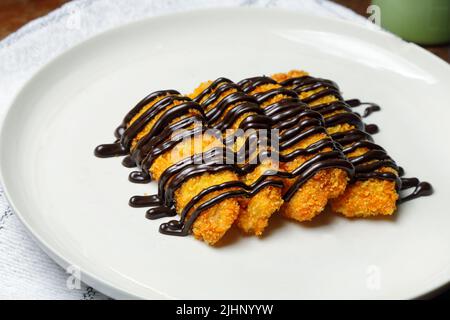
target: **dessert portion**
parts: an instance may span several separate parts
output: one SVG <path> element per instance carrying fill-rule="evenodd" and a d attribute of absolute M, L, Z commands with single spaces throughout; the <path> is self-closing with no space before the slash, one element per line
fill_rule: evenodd
<path fill-rule="evenodd" d="M 330 137 L 325 130 L 323 117 L 317 112 L 312 110 L 304 103 L 300 101 L 296 92 L 284 88 L 269 77 L 255 77 L 243 80 L 238 83 L 242 90 L 255 98 L 265 113 L 271 120 L 275 129 L 279 130 L 280 141 L 279 146 L 281 170 L 295 177 L 284 179 L 285 187 L 284 194 L 285 202 L 280 211 L 284 216 L 300 221 L 306 221 L 310 220 L 323 211 L 329 200 L 335 198 L 344 192 L 348 179 L 353 175 L 353 169 L 344 156 L 340 147 Z"/>
<path fill-rule="evenodd" d="M 94 150 L 97 157 L 124 156 L 123 166 L 139 168 L 129 173 L 129 181 L 136 183 L 147 183 L 153 180 L 158 181 L 158 194 L 133 196 L 128 203 L 134 207 L 148 207 L 147 218 L 155 219 L 179 215 L 179 220 L 171 220 L 160 225 L 160 232 L 169 235 L 185 236 L 191 234 L 211 245 L 215 245 L 235 223 L 245 233 L 260 236 L 268 225 L 270 217 L 278 211 L 286 217 L 299 221 L 308 221 L 318 215 L 329 202 L 333 210 L 349 217 L 367 217 L 379 215 L 392 215 L 399 203 L 433 193 L 431 185 L 416 178 L 403 178 L 403 171 L 380 145 L 374 143 L 372 136 L 379 129 L 374 125 L 366 125 L 361 119 L 380 109 L 378 105 L 357 100 L 344 100 L 336 83 L 332 81 L 313 77 L 302 71 L 294 70 L 287 73 L 279 73 L 272 76 L 247 78 L 236 84 L 225 78 L 202 83 L 188 97 L 174 90 L 155 91 L 143 99 L 127 114 L 115 132 L 116 141 L 111 144 L 101 144 Z M 366 106 L 362 116 L 353 109 L 362 105 Z M 401 190 L 414 189 L 406 195 Z"/>
<path fill-rule="evenodd" d="M 359 115 L 351 109 L 358 103 L 353 104 L 356 100 L 350 100 L 348 104 L 342 97 L 338 85 L 332 81 L 310 76 L 304 71 L 293 70 L 287 73 L 280 73 L 272 75 L 272 79 L 284 87 L 296 92 L 301 101 L 308 104 L 312 109 L 323 115 L 328 132 L 334 140 L 343 146 L 345 154 L 355 167 L 355 175 L 343 194 L 331 201 L 331 209 L 348 217 L 363 217 L 379 215 L 392 215 L 396 209 L 397 203 L 422 195 L 431 194 L 432 189 L 430 184 L 413 179 L 401 178 L 402 171 L 382 147 L 374 143 L 370 134 L 378 131 L 377 127 L 373 125 L 366 126 Z M 404 198 L 400 198 L 399 194 L 400 190 L 415 187 L 414 192 Z M 375 105 L 370 105 L 365 111 L 364 116 L 380 108 Z"/>
<path fill-rule="evenodd" d="M 232 225 L 238 216 L 240 208 L 235 196 L 241 185 L 232 165 L 216 165 L 217 155 L 221 156 L 222 140 L 208 134 L 203 126 L 195 125 L 205 122 L 203 110 L 197 103 L 173 90 L 154 92 L 144 99 L 126 115 L 122 123 L 116 131 L 117 142 L 113 144 L 98 146 L 95 151 L 97 156 L 104 157 L 119 155 L 129 155 L 123 163 L 129 167 L 133 163 L 142 169 L 131 174 L 130 179 L 138 182 L 149 181 L 150 177 L 158 182 L 158 194 L 153 196 L 137 196 L 130 199 L 130 205 L 139 207 L 148 206 L 152 207 L 147 211 L 147 218 L 154 219 L 179 214 L 181 218 L 161 225 L 160 232 L 173 235 L 187 235 L 191 230 L 195 237 L 211 244 L 216 243 Z"/>
<path fill-rule="evenodd" d="M 269 223 L 269 218 L 283 205 L 282 192 L 282 182 L 277 186 L 269 185 L 261 188 L 262 183 L 269 180 L 275 181 L 275 174 L 278 166 L 269 155 L 271 151 L 270 138 L 267 134 L 271 129 L 271 122 L 258 105 L 255 99 L 241 92 L 238 86 L 228 79 L 224 78 L 219 78 L 214 81 L 203 82 L 189 96 L 203 107 L 209 127 L 218 131 L 222 136 L 227 146 L 235 155 L 234 163 L 241 173 L 241 181 L 253 189 L 258 188 L 258 192 L 249 197 L 239 198 L 241 209 L 236 223 L 238 227 L 246 233 L 260 236 Z"/>

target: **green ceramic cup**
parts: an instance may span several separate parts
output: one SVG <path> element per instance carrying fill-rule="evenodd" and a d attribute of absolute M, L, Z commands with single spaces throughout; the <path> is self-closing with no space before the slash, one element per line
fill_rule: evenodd
<path fill-rule="evenodd" d="M 426 45 L 437 44 L 444 44 L 450 42 L 450 0 L 372 0 L 372 4 L 380 7 L 380 19 L 382 27 L 398 35 L 406 40 Z"/>

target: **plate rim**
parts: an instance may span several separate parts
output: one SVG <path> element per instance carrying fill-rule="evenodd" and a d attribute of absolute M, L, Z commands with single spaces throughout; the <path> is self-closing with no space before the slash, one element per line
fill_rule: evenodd
<path fill-rule="evenodd" d="M 369 28 L 357 22 L 336 17 L 317 15 L 310 15 L 301 11 L 282 8 L 238 7 L 216 7 L 212 8 L 191 9 L 178 12 L 166 13 L 121 24 L 100 32 L 81 41 L 69 47 L 46 62 L 30 75 L 28 79 L 21 85 L 3 111 L 0 120 L 0 152 L 3 152 L 6 132 L 5 125 L 14 107 L 19 99 L 35 81 L 40 75 L 45 74 L 47 69 L 70 53 L 90 44 L 98 39 L 131 27 L 136 27 L 140 24 L 145 24 L 149 21 L 157 23 L 157 20 L 174 19 L 178 16 L 194 14 L 208 15 L 208 13 L 219 14 L 237 12 L 265 12 L 269 11 L 281 14 L 305 16 L 315 19 L 346 25 L 380 36 L 388 37 L 400 45 L 409 45 L 425 58 L 446 68 L 450 71 L 450 64 L 415 43 L 408 42 L 385 30 L 381 29 Z M 0 157 L 0 183 L 3 188 L 6 199 L 21 223 L 26 228 L 27 232 L 43 251 L 64 270 L 71 265 L 77 265 L 57 249 L 50 245 L 28 222 L 18 209 L 10 193 L 9 188 L 4 182 L 4 163 Z M 147 297 L 139 296 L 114 285 L 98 273 L 80 269 L 83 282 L 112 298 L 119 299 L 148 299 Z M 429 285 L 416 294 L 411 294 L 403 299 L 419 299 L 432 297 L 450 287 L 450 270 L 446 274 L 447 282 Z M 149 288 L 158 299 L 168 299 L 168 297 L 161 294 L 152 288 Z"/>

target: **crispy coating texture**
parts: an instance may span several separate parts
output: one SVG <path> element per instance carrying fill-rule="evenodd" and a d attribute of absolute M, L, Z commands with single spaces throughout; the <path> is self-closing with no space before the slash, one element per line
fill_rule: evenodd
<path fill-rule="evenodd" d="M 299 221 L 309 221 L 323 211 L 327 204 L 329 199 L 335 198 L 343 193 L 346 188 L 348 179 L 347 173 L 340 169 L 326 169 L 318 172 L 302 186 L 290 200 L 282 207 L 281 212 L 286 217 Z M 312 157 L 299 156 L 293 160 L 283 165 L 283 169 L 288 172 L 291 172 L 300 166 L 306 161 Z M 298 148 L 306 148 L 311 144 L 325 137 L 325 135 L 318 134 L 299 142 L 292 150 L 287 149 L 286 154 Z M 329 151 L 329 149 L 325 149 L 321 152 Z M 294 182 L 291 180 L 289 186 Z"/>
<path fill-rule="evenodd" d="M 281 208 L 280 211 L 283 216 L 299 221 L 309 221 L 322 212 L 330 199 L 335 198 L 344 192 L 347 184 L 348 177 L 346 172 L 340 169 L 326 169 L 318 172 L 302 186 L 296 192 L 289 202 L 285 202 Z M 298 149 L 306 148 L 313 143 L 325 138 L 326 134 L 317 134 L 300 141 L 295 145 L 283 151 L 282 154 L 288 154 Z M 313 156 L 300 156 L 287 163 L 281 163 L 280 168 L 282 171 L 291 172 L 300 166 Z M 258 87 L 249 94 L 253 94 L 264 92 L 281 86 L 273 84 L 265 84 Z M 263 108 L 288 97 L 284 95 L 279 94 L 263 104 Z M 284 192 L 294 183 L 295 179 L 283 179 L 286 186 Z M 331 151 L 326 148 L 321 152 Z M 267 200 L 264 205 L 268 205 Z"/>
<path fill-rule="evenodd" d="M 198 239 L 203 240 L 209 244 L 214 245 L 219 241 L 232 225 L 238 216 L 240 208 L 238 201 L 234 198 L 230 198 L 222 201 L 211 208 L 204 211 L 201 214 L 195 221 L 192 228 L 193 235 Z M 206 188 L 229 181 L 235 181 L 237 178 L 235 174 L 229 171 L 213 174 L 205 173 L 200 176 L 192 178 L 185 182 L 175 193 L 177 212 L 180 212 L 189 201 L 196 195 Z M 210 194 L 196 204 L 193 208 L 190 213 L 201 204 L 210 199 L 222 193 L 224 191 L 218 191 Z"/>
<path fill-rule="evenodd" d="M 326 188 L 330 183 L 330 172 L 327 170 L 321 170 L 305 183 L 299 189 L 290 200 L 283 205 L 281 212 L 284 216 L 301 222 L 305 221 L 309 221 L 322 212 L 327 204 L 331 192 Z M 337 180 L 332 183 L 339 185 L 346 185 L 347 179 L 346 175 L 344 175 L 341 182 Z M 289 186 L 294 182 L 290 181 L 286 184 Z"/>
<path fill-rule="evenodd" d="M 250 199 L 238 199 L 241 206 L 239 217 L 236 221 L 237 226 L 243 231 L 248 234 L 259 236 L 261 236 L 269 223 L 269 220 L 273 213 L 277 212 L 283 203 L 281 192 L 281 189 L 276 187 L 268 186 L 260 191 Z"/>
<path fill-rule="evenodd" d="M 150 131 L 153 126 L 157 121 L 163 114 L 165 112 L 160 112 L 154 117 L 145 125 L 144 129 L 139 132 L 133 139 L 132 141 L 131 148 L 133 150 L 140 139 L 141 139 Z M 159 101 L 168 95 L 164 95 L 157 98 L 153 101 L 145 106 L 132 118 L 128 124 L 128 126 L 135 122 L 144 112 L 148 110 Z M 180 104 L 181 102 L 180 101 L 176 101 L 173 105 L 169 106 L 163 110 L 165 111 L 176 105 Z"/>
<path fill-rule="evenodd" d="M 368 217 L 380 215 L 392 215 L 396 209 L 396 202 L 398 198 L 394 183 L 390 181 L 370 179 L 366 181 L 357 181 L 349 185 L 343 195 L 332 201 L 331 204 L 333 211 L 340 213 L 349 218 L 360 217 Z"/>
<path fill-rule="evenodd" d="M 398 198 L 398 194 L 395 187 L 395 182 L 391 181 L 376 179 L 370 179 L 366 181 L 357 181 L 348 185 L 344 192 L 331 201 L 331 206 L 334 211 L 342 214 L 347 217 L 367 217 L 379 215 L 392 215 L 396 209 L 396 202 Z M 280 82 L 290 78 L 308 75 L 306 72 L 299 70 L 292 70 L 287 73 L 280 73 L 272 75 L 273 80 Z M 331 134 L 338 132 L 345 132 L 355 128 L 347 123 L 328 128 L 328 133 Z M 315 105 L 332 102 L 338 100 L 334 96 L 328 95 L 310 104 L 313 109 Z M 364 148 L 359 148 L 347 157 L 356 157 L 368 151 Z M 300 97 L 305 98 L 313 94 L 322 90 L 322 87 L 317 89 L 302 93 Z M 379 171 L 398 173 L 391 168 L 380 168 Z"/>
<path fill-rule="evenodd" d="M 281 189 L 269 186 L 259 191 L 258 193 L 250 198 L 239 197 L 240 211 L 236 224 L 241 231 L 251 235 L 261 236 L 264 230 L 267 226 L 272 215 L 279 210 L 283 202 L 282 198 Z M 256 181 L 267 170 L 272 168 L 272 163 L 264 163 L 256 167 L 254 171 L 242 177 L 241 180 L 249 185 Z M 202 83 L 188 96 L 192 98 L 196 97 L 212 83 L 212 81 L 208 81 Z M 219 98 L 215 102 L 208 106 L 207 112 L 212 109 L 224 98 L 230 94 L 237 91 L 236 89 L 230 89 L 221 94 Z M 251 114 L 243 114 L 235 121 L 230 129 L 237 129 L 242 121 Z M 240 150 L 246 138 L 238 138 L 233 148 L 234 151 Z M 211 94 L 204 96 L 201 102 L 205 101 Z M 226 110 L 230 110 L 235 105 L 230 105 Z M 224 117 L 227 112 L 224 112 Z M 229 135 L 231 132 L 227 132 Z"/>
<path fill-rule="evenodd" d="M 392 215 L 396 209 L 396 203 L 399 197 L 396 189 L 395 182 L 386 180 L 372 179 L 364 181 L 357 181 L 349 185 L 343 194 L 339 197 L 331 201 L 331 207 L 334 212 L 340 213 L 349 218 L 358 217 L 362 218 L 380 215 Z M 351 157 L 355 157 L 363 154 L 369 150 L 363 148 L 359 148 L 347 156 Z M 388 172 L 398 174 L 393 168 L 385 167 L 377 171 Z"/>
<path fill-rule="evenodd" d="M 269 186 L 262 189 L 255 195 L 251 199 L 243 198 L 239 200 L 241 207 L 240 215 L 236 222 L 238 227 L 247 234 L 261 236 L 264 230 L 268 225 L 270 217 L 281 208 L 283 202 L 281 189 L 271 186 Z M 253 183 L 265 172 L 276 168 L 276 164 L 269 160 L 264 161 L 253 171 L 241 178 L 245 183 L 249 185 Z"/>
<path fill-rule="evenodd" d="M 325 209 L 328 201 L 342 194 L 346 188 L 348 180 L 346 172 L 340 169 L 326 169 L 318 172 L 310 179 L 305 184 L 301 186 L 290 200 L 284 204 L 280 211 L 284 216 L 301 222 L 311 220 Z"/>
<path fill-rule="evenodd" d="M 235 199 L 226 199 L 210 208 L 203 211 L 195 221 L 192 227 L 192 232 L 195 238 L 202 240 L 211 245 L 216 244 L 233 224 L 239 213 L 239 202 Z M 214 147 L 222 145 L 221 141 L 210 135 L 205 134 L 200 137 L 196 137 L 193 139 L 186 139 L 177 144 L 172 150 L 168 151 L 156 158 L 150 169 L 150 174 L 155 180 L 159 180 L 164 171 L 172 165 L 187 157 L 197 153 L 206 151 Z M 227 171 L 212 174 L 206 173 L 190 179 L 183 183 L 175 193 L 176 212 L 180 214 L 187 203 L 200 192 L 207 187 L 225 182 L 238 180 L 238 177 L 233 172 Z M 161 117 L 162 112 L 153 118 L 137 136 L 133 141 L 132 147 L 136 145 L 151 129 L 155 122 Z M 193 207 L 187 215 L 189 217 L 197 206 L 217 195 L 222 191 L 218 191 L 208 195 Z M 145 106 L 130 122 L 129 125 L 133 123 L 144 111 L 149 109 L 155 102 Z M 171 105 L 164 110 L 167 110 L 181 103 L 180 101 L 176 101 Z M 181 118 L 174 119 L 171 123 L 178 122 Z"/>
<path fill-rule="evenodd" d="M 239 204 L 236 199 L 225 199 L 213 207 L 202 212 L 201 214 L 195 221 L 192 228 L 193 235 L 198 239 L 203 240 L 209 244 L 214 245 L 220 240 L 235 221 L 239 213 Z M 179 143 L 171 152 L 167 152 L 157 158 L 151 168 L 151 175 L 158 178 L 168 167 L 184 158 L 189 156 L 196 152 L 201 145 L 200 151 L 206 151 L 215 146 L 221 145 L 221 141 L 219 141 L 214 137 L 205 134 L 199 137 Z M 209 187 L 226 182 L 239 180 L 235 173 L 228 171 L 221 172 L 212 174 L 206 173 L 188 180 L 175 192 L 176 206 L 177 213 L 180 213 L 187 203 L 195 196 L 203 190 Z M 189 213 L 188 217 L 199 205 L 223 192 L 222 190 L 209 194 L 209 195 L 197 203 Z"/>
<path fill-rule="evenodd" d="M 192 93 L 186 95 L 190 98 L 193 99 L 200 95 L 200 94 L 212 84 L 212 82 L 213 81 L 209 80 L 199 84 L 193 91 Z M 200 102 L 201 103 L 205 101 L 206 99 L 207 98 L 203 98 Z"/>
<path fill-rule="evenodd" d="M 151 167 L 150 170 L 151 175 L 155 180 L 159 180 L 161 175 L 167 168 L 183 159 L 184 159 L 194 154 L 200 153 L 222 145 L 222 141 L 219 140 L 212 136 L 207 134 L 203 134 L 202 136 L 196 137 L 193 139 L 188 139 L 184 140 L 179 143 L 171 150 L 163 154 L 156 158 Z"/>

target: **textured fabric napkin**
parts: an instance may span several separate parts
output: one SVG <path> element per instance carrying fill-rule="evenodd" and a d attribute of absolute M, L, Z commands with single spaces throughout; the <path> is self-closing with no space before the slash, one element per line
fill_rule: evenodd
<path fill-rule="evenodd" d="M 253 7 L 282 8 L 301 11 L 310 14 L 335 17 L 353 21 L 372 27 L 373 25 L 361 16 L 341 6 L 326 0 L 173 0 L 80 0 L 70 2 L 59 9 L 30 23 L 0 42 L 0 117 L 4 113 L 6 108 L 24 83 L 43 65 L 59 54 L 78 43 L 94 35 L 111 28 L 133 21 L 153 16 L 201 8 L 224 7 Z M 80 288 L 69 289 L 69 274 L 55 263 L 37 246 L 10 207 L 0 185 L 0 299 L 109 299 L 83 283 Z"/>

